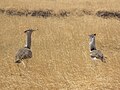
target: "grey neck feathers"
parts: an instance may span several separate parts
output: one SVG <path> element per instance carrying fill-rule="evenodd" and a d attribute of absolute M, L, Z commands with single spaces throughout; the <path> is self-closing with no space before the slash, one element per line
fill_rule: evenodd
<path fill-rule="evenodd" d="M 90 51 L 95 50 L 96 50 L 95 41 L 95 37 L 91 38 L 90 39 L 90 44 L 89 42 L 90 47 Z"/>
<path fill-rule="evenodd" d="M 28 31 L 27 33 L 26 31 L 27 36 L 26 34 L 26 43 L 25 47 L 30 49 L 31 47 L 31 35 L 32 33 Z"/>

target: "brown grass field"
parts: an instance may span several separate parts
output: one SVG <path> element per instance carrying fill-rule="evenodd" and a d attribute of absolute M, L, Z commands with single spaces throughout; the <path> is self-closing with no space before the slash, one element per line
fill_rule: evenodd
<path fill-rule="evenodd" d="M 48 18 L 25 16 L 15 16 L 0 14 L 0 73 L 0 90 L 120 90 L 120 31 L 120 19 L 110 18 L 106 19 L 98 17 L 95 14 L 91 15 L 81 15 L 80 10 L 85 10 L 92 11 L 93 13 L 99 10 L 120 11 L 120 0 L 1 0 L 0 4 L 0 8 L 9 9 L 9 8 L 22 9 L 36 10 L 41 9 L 51 9 L 55 11 L 63 10 L 73 10 L 71 11 L 78 10 L 79 15 L 71 15 L 68 17 L 48 17 Z M 24 31 L 30 28 L 38 30 L 32 34 L 32 48 L 33 56 L 27 64 L 29 66 L 25 69 L 21 63 L 20 65 L 21 72 L 17 66 L 14 62 L 16 53 L 19 48 L 24 47 L 25 40 L 25 36 Z M 89 53 L 89 39 L 88 35 L 93 33 L 97 34 L 96 38 L 96 42 L 97 48 L 101 50 L 106 58 L 106 63 L 99 61 L 95 61 L 91 60 Z"/>

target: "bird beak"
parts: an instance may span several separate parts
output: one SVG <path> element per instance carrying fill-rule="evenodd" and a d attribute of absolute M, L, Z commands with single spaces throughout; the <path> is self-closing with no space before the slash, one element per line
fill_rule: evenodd
<path fill-rule="evenodd" d="M 35 31 L 37 30 L 33 30 L 31 31 Z"/>
<path fill-rule="evenodd" d="M 39 29 L 34 30 L 36 29 L 32 30 L 33 31 L 37 31 Z"/>

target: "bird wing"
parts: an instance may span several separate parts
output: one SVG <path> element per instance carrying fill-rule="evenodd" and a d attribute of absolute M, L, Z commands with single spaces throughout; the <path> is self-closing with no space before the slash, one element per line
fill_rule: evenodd
<path fill-rule="evenodd" d="M 100 50 L 94 50 L 90 53 L 91 57 L 94 57 L 102 59 L 103 57 L 103 55 Z"/>
<path fill-rule="evenodd" d="M 21 50 L 20 48 L 16 54 L 15 58 L 17 59 L 15 60 L 20 60 L 30 58 L 32 57 L 32 53 L 30 49 L 26 48 L 22 48 Z"/>

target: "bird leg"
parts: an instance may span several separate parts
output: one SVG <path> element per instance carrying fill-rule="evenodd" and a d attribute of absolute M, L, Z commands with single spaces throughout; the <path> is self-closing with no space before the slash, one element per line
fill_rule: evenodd
<path fill-rule="evenodd" d="M 25 61 L 26 64 L 26 68 L 28 68 L 28 66 L 29 60 L 27 58 Z"/>
<path fill-rule="evenodd" d="M 23 65 L 25 69 L 26 67 L 26 66 L 24 62 L 22 61 L 21 62 Z"/>
<path fill-rule="evenodd" d="M 20 77 L 21 75 L 22 77 L 21 70 L 18 62 L 17 65 L 20 73 Z"/>
<path fill-rule="evenodd" d="M 106 61 L 104 57 L 103 59 L 100 60 L 105 63 L 106 63 Z"/>

